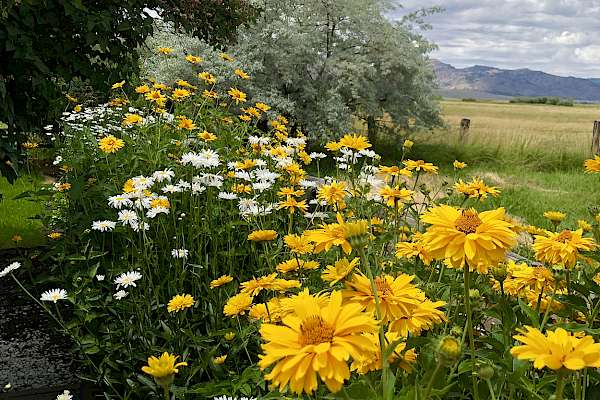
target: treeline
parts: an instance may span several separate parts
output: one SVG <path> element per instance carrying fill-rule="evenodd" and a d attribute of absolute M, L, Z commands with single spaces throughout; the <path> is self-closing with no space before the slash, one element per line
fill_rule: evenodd
<path fill-rule="evenodd" d="M 574 106 L 574 99 L 568 99 L 557 97 L 516 97 L 508 101 L 511 103 L 517 103 L 540 104 L 544 104 L 562 106 L 567 106 L 571 107 Z"/>

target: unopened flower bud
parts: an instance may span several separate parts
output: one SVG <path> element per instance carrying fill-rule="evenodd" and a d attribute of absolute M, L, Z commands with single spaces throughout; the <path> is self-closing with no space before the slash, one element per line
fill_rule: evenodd
<path fill-rule="evenodd" d="M 450 331 L 450 334 L 453 336 L 458 337 L 462 337 L 463 333 L 463 329 L 462 327 L 457 325 L 458 326 L 453 326 Z"/>
<path fill-rule="evenodd" d="M 459 340 L 452 336 L 445 336 L 440 339 L 437 348 L 437 352 L 439 361 L 447 364 L 451 364 L 457 361 L 461 354 L 461 345 Z"/>
<path fill-rule="evenodd" d="M 479 300 L 480 298 L 480 293 L 478 289 L 470 289 L 469 291 L 469 295 L 470 299 L 475 300 Z"/>
<path fill-rule="evenodd" d="M 498 281 L 503 282 L 506 278 L 508 273 L 506 264 L 502 263 L 499 264 L 491 267 L 490 270 L 493 277 L 495 279 Z"/>
<path fill-rule="evenodd" d="M 479 370 L 478 374 L 482 379 L 487 380 L 491 379 L 494 375 L 494 369 L 492 366 L 488 365 L 483 365 Z"/>

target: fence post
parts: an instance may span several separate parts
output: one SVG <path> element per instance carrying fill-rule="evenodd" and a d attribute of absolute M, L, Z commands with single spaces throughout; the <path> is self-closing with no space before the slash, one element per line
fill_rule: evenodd
<path fill-rule="evenodd" d="M 466 118 L 462 118 L 460 124 L 460 133 L 459 137 L 461 142 L 464 141 L 465 138 L 469 131 L 470 127 L 470 119 Z"/>
<path fill-rule="evenodd" d="M 591 149 L 593 154 L 596 155 L 600 155 L 600 120 L 595 120 L 594 123 L 592 140 L 592 144 Z"/>

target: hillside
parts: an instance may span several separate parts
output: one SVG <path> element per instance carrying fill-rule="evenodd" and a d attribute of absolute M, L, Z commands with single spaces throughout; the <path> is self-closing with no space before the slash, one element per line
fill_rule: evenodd
<path fill-rule="evenodd" d="M 498 96 L 505 96 L 509 97 L 522 96 L 534 97 L 547 96 L 571 98 L 581 101 L 600 101 L 600 84 L 598 80 L 569 77 L 563 77 L 528 69 L 510 70 L 478 65 L 466 68 L 456 68 L 451 65 L 432 59 L 432 64 L 437 77 L 440 91 L 444 96 L 452 97 L 498 98 Z"/>

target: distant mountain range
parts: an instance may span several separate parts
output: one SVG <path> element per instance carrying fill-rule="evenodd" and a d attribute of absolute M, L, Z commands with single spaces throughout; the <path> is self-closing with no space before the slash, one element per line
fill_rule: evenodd
<path fill-rule="evenodd" d="M 471 97 L 482 99 L 506 99 L 519 96 L 534 97 L 539 97 L 543 96 L 569 98 L 580 101 L 595 102 L 600 102 L 600 79 L 587 79 L 572 77 L 563 77 L 528 69 L 510 70 L 478 65 L 466 68 L 456 68 L 449 64 L 444 63 L 438 60 L 431 60 L 438 82 L 440 94 L 446 97 L 463 98 Z"/>

